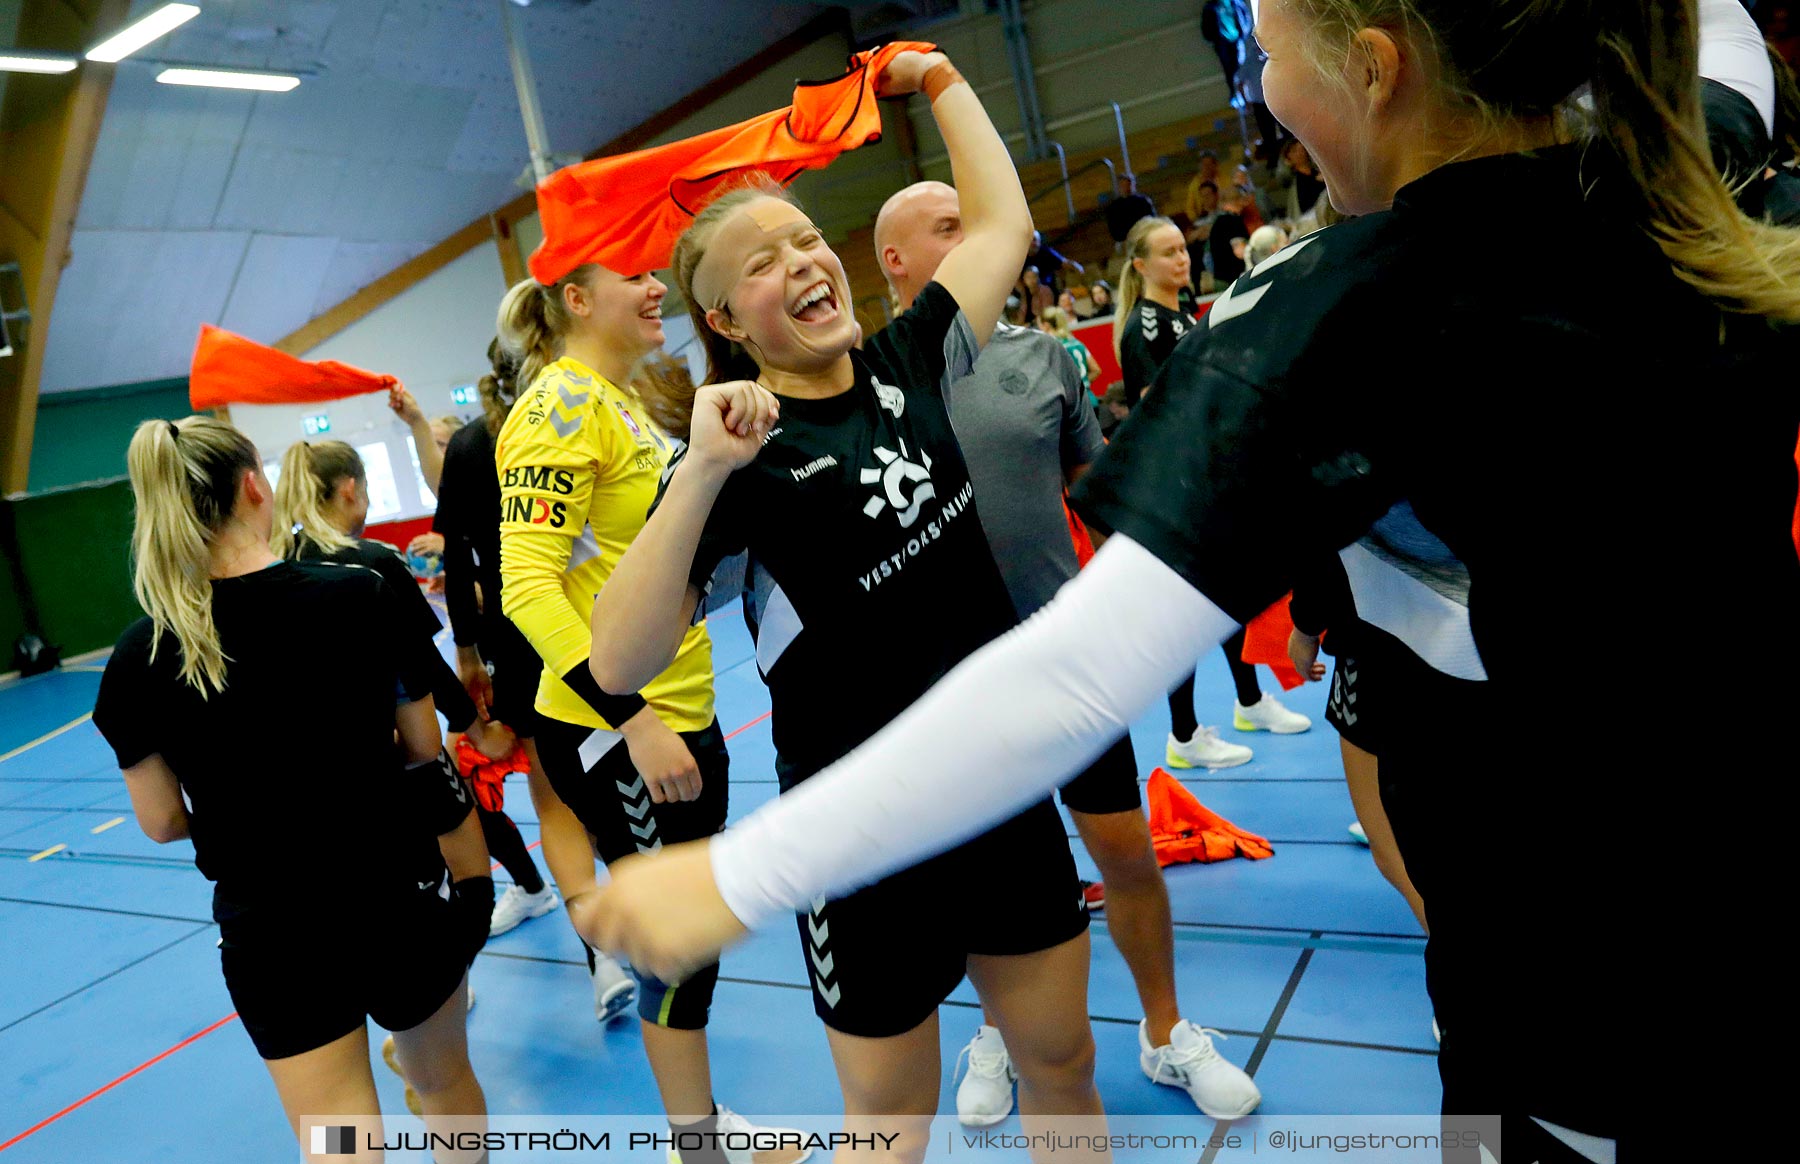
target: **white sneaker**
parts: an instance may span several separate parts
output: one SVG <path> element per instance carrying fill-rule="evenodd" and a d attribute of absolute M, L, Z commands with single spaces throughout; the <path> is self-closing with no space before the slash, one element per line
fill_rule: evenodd
<path fill-rule="evenodd" d="M 1371 843 L 1360 821 L 1353 821 L 1347 830 L 1353 839 L 1358 843 L 1368 847 Z"/>
<path fill-rule="evenodd" d="M 596 951 L 593 974 L 596 1020 L 603 1024 L 626 1013 L 635 1001 L 637 986 L 635 980 L 618 962 L 607 955 Z"/>
<path fill-rule="evenodd" d="M 956 1103 L 959 1122 L 968 1127 L 990 1127 L 1003 1121 L 1013 1110 L 1016 1074 L 999 1030 L 983 1024 L 974 1038 L 958 1056 L 958 1068 L 960 1072 L 963 1058 L 967 1057 L 968 1069 L 957 1088 Z"/>
<path fill-rule="evenodd" d="M 1245 1072 L 1218 1055 L 1209 1036 L 1227 1037 L 1217 1031 L 1195 1027 L 1190 1021 L 1182 1020 L 1172 1029 L 1170 1045 L 1152 1048 L 1147 1035 L 1147 1021 L 1139 1026 L 1140 1066 L 1151 1081 L 1185 1089 L 1203 1114 L 1215 1119 L 1226 1120 L 1245 1117 L 1260 1104 L 1262 1097 L 1259 1089 Z"/>
<path fill-rule="evenodd" d="M 496 902 L 491 916 L 490 937 L 506 933 L 528 920 L 542 916 L 561 905 L 556 889 L 548 885 L 536 893 L 529 893 L 516 884 L 507 887 Z"/>
<path fill-rule="evenodd" d="M 723 1154 L 730 1164 L 798 1164 L 813 1155 L 810 1147 L 757 1150 L 749 1148 L 735 1149 L 727 1145 L 722 1147 Z M 761 1133 L 803 1138 L 806 1134 L 796 1129 L 758 1126 L 723 1105 L 716 1105 L 717 1128 L 721 1134 L 738 1135 L 750 1135 Z"/>
<path fill-rule="evenodd" d="M 1166 762 L 1172 768 L 1189 769 L 1199 767 L 1213 769 L 1233 767 L 1249 762 L 1254 754 L 1251 748 L 1221 740 L 1214 728 L 1202 727 L 1185 743 L 1177 740 L 1172 733 L 1167 739 Z"/>
<path fill-rule="evenodd" d="M 1297 734 L 1309 730 L 1312 724 L 1310 718 L 1288 709 L 1266 691 L 1258 702 L 1247 707 L 1234 701 L 1233 710 L 1233 725 L 1236 730 L 1245 732 L 1263 730 L 1276 734 Z"/>

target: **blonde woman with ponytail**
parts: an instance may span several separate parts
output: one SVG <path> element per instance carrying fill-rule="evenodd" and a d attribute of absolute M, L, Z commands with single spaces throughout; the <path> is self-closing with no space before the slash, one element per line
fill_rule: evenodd
<path fill-rule="evenodd" d="M 370 505 L 365 468 L 357 451 L 345 442 L 334 441 L 296 442 L 283 455 L 279 482 L 275 490 L 275 552 L 291 561 L 321 561 L 369 569 L 382 576 L 407 612 L 410 630 L 433 650 L 432 689 L 439 709 L 445 715 L 452 733 L 467 734 L 471 743 L 491 759 L 503 759 L 513 751 L 513 736 L 501 726 L 486 721 L 458 677 L 435 653 L 434 638 L 442 626 L 399 552 L 387 544 L 361 537 Z"/>
<path fill-rule="evenodd" d="M 528 278 L 508 291 L 496 319 L 500 345 L 516 363 L 517 398 L 495 441 L 500 493 L 500 606 L 543 663 L 536 695 L 535 749 L 551 788 L 593 840 L 593 852 L 608 865 L 652 847 L 712 835 L 724 827 L 728 808 L 730 758 L 714 711 L 711 639 L 703 622 L 684 627 L 674 656 L 623 695 L 603 692 L 589 669 L 588 614 L 612 570 L 643 528 L 662 473 L 678 446 L 638 394 L 653 356 L 662 347 L 665 285 L 647 272 L 618 272 L 589 260 L 544 283 Z M 716 963 L 674 982 L 638 973 L 636 999 L 640 1030 L 673 1135 L 748 1131 L 754 1127 L 713 1095 L 707 1028 L 719 973 Z M 632 983 L 605 961 L 595 964 L 596 1006 L 604 1021 L 630 1008 Z M 591 859 L 556 872 L 570 910 L 597 885 Z M 685 1164 L 723 1164 L 724 1156 L 689 1146 L 680 1151 Z M 761 1164 L 793 1164 L 808 1152 L 785 1149 L 761 1155 Z"/>
<path fill-rule="evenodd" d="M 424 645 L 399 630 L 402 619 L 394 594 L 373 572 L 282 561 L 270 548 L 275 498 L 253 444 L 223 421 L 198 416 L 140 424 L 126 456 L 135 501 L 134 586 L 147 615 L 125 631 L 106 666 L 93 719 L 118 757 L 138 824 L 158 844 L 192 838 L 197 867 L 213 883 L 222 972 L 239 1018 L 268 1069 L 303 1152 L 311 1143 L 309 1123 L 354 1125 L 357 1146 L 382 1136 L 366 1026 L 369 1017 L 394 1032 L 400 1063 L 434 1130 L 444 1117 L 482 1117 L 486 1102 L 469 1062 L 464 1032 L 466 968 L 485 935 L 492 890 L 484 849 L 461 780 L 443 765 Z M 293 745 L 295 723 L 327 724 L 328 748 Z M 341 786 L 357 790 L 353 806 L 334 793 Z M 343 1159 L 377 1159 L 361 1150 Z M 449 900 L 438 894 L 448 874 Z"/>
<path fill-rule="evenodd" d="M 1723 997 L 1771 988 L 1737 940 L 1767 918 L 1767 888 L 1791 878 L 1780 842 L 1659 844 L 1682 819 L 1702 819 L 1687 738 L 1661 724 L 1688 711 L 1725 709 L 1715 676 L 1755 676 L 1758 709 L 1800 706 L 1800 563 L 1793 540 L 1800 399 L 1792 374 L 1800 309 L 1800 235 L 1743 217 L 1710 161 L 1700 119 L 1695 6 L 1689 1 L 1291 0 L 1262 4 L 1257 25 L 1269 109 L 1306 144 L 1346 220 L 1293 243 L 1234 285 L 1171 356 L 1136 413 L 1075 491 L 1076 511 L 1112 534 L 1093 562 L 1024 628 L 972 659 L 855 755 L 703 846 L 665 852 L 619 875 L 593 909 L 599 936 L 640 964 L 668 967 L 711 956 L 743 930 L 937 852 L 1069 778 L 1215 644 L 1288 590 L 1317 554 L 1341 553 L 1360 618 L 1413 654 L 1455 698 L 1418 701 L 1383 742 L 1380 795 L 1431 922 L 1425 978 L 1441 1027 L 1447 1160 L 1475 1160 L 1480 1114 L 1502 1117 L 1507 1161 L 1667 1157 L 1670 1116 L 1732 1093 L 1758 1028 L 1690 1048 L 1672 1021 Z M 1704 781 L 1736 775 L 1726 813 L 1768 812 L 1757 776 L 1793 748 L 1787 716 L 1746 712 L 1705 744 Z M 1579 268 L 1524 287 L 1509 276 L 1541 246 L 1544 221 L 1583 241 Z M 1676 902 L 1691 903 L 1704 931 L 1672 931 Z"/>

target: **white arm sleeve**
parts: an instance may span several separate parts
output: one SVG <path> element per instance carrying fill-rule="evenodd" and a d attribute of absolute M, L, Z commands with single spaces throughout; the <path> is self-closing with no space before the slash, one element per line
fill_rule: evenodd
<path fill-rule="evenodd" d="M 1085 570 L 1030 620 L 972 656 L 887 727 L 844 758 L 713 840 L 712 867 L 724 901 L 747 927 L 754 928 L 823 896 L 840 896 L 966 841 L 1042 798 L 1082 770 L 1193 667 L 1197 658 L 1232 634 L 1238 624 L 1154 555 L 1125 536 L 1113 536 Z"/>
<path fill-rule="evenodd" d="M 1767 54 L 1767 47 L 1754 19 L 1739 0 L 1700 0 L 1698 70 L 1702 77 L 1719 82 L 1750 100 L 1760 114 L 1766 130 L 1773 136 L 1776 95 L 1773 69 Z"/>

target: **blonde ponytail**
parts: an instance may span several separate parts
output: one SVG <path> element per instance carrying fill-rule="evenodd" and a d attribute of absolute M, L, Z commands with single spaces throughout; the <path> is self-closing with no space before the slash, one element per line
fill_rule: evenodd
<path fill-rule="evenodd" d="M 530 387 L 544 368 L 561 357 L 564 338 L 573 324 L 563 298 L 563 287 L 573 284 L 588 288 L 599 267 L 589 262 L 578 267 L 553 285 L 546 286 L 528 278 L 514 285 L 503 298 L 497 316 L 496 329 L 500 345 L 517 363 L 516 384 L 521 391 Z"/>
<path fill-rule="evenodd" d="M 213 617 L 210 575 L 212 537 L 229 521 L 243 474 L 258 469 L 257 452 L 249 440 L 227 423 L 207 416 L 190 416 L 180 423 L 149 419 L 139 425 L 127 449 L 127 469 L 134 496 L 133 585 L 137 600 L 153 621 L 152 662 L 165 634 L 173 635 L 181 654 L 180 677 L 205 697 L 224 688 L 226 662 Z"/>
<path fill-rule="evenodd" d="M 1134 260 L 1149 257 L 1149 234 L 1162 227 L 1175 225 L 1170 219 L 1157 216 L 1147 216 L 1133 225 L 1123 244 L 1124 262 L 1120 272 L 1118 292 L 1114 306 L 1113 337 L 1113 350 L 1116 359 L 1122 359 L 1121 349 L 1124 330 L 1144 292 L 1144 276 L 1135 266 Z"/>
<path fill-rule="evenodd" d="M 343 441 L 324 441 L 315 445 L 304 441 L 294 443 L 283 456 L 280 476 L 275 491 L 275 520 L 271 547 L 278 556 L 292 560 L 298 556 L 302 536 L 326 554 L 351 547 L 354 540 L 330 521 L 323 508 L 341 480 L 366 481 L 366 473 L 360 457 L 353 448 Z"/>
<path fill-rule="evenodd" d="M 479 380 L 479 390 L 486 425 L 491 435 L 498 435 L 518 395 L 518 363 L 496 337 L 486 350 L 492 372 Z"/>

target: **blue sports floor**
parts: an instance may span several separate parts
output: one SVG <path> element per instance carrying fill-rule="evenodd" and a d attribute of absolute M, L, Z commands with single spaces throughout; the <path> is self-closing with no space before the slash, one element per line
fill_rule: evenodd
<path fill-rule="evenodd" d="M 11 1161 L 293 1161 L 297 1154 L 268 1076 L 236 1021 L 218 969 L 209 885 L 192 866 L 188 842 L 157 846 L 140 834 L 109 751 L 88 719 L 100 678 L 98 663 L 0 686 L 0 1151 Z M 1253 1073 L 1266 1098 L 1259 1115 L 1435 1113 L 1440 1099 L 1420 936 L 1408 910 L 1345 831 L 1353 818 L 1332 731 L 1322 720 L 1325 683 L 1283 697 L 1316 722 L 1311 733 L 1287 737 L 1225 735 L 1256 747 L 1251 765 L 1185 779 L 1207 806 L 1274 843 L 1274 858 L 1167 870 L 1177 929 L 1178 976 L 1185 1017 L 1226 1033 L 1221 1052 Z M 494 1113 L 654 1114 L 659 1108 L 634 1019 L 602 1028 L 592 1020 L 592 994 L 579 944 L 559 910 L 490 942 L 472 971 L 478 1002 L 470 1020 L 472 1058 Z M 814 1016 L 794 932 L 783 925 L 726 955 L 710 1033 L 718 1100 L 745 1114 L 841 1111 L 823 1031 Z M 1089 1005 L 1099 1049 L 1099 1085 L 1109 1113 L 1188 1117 L 1199 1135 L 1211 1128 L 1182 1092 L 1149 1083 L 1136 1065 L 1137 996 L 1097 914 Z M 740 816 L 775 794 L 766 700 L 741 618 L 728 611 L 713 618 L 719 717 L 733 755 L 732 813 Z M 943 1010 L 943 1109 L 953 1111 L 952 1067 L 980 1018 L 966 984 Z M 1200 720 L 1228 725 L 1232 691 L 1218 653 L 1200 661 Z M 1144 773 L 1161 760 L 1168 716 L 1158 707 L 1132 732 Z M 400 1081 L 377 1060 L 374 1071 L 386 1112 L 404 1113 Z M 520 777 L 507 806 L 530 842 L 537 823 Z M 1096 874 L 1076 843 L 1085 876 Z"/>

